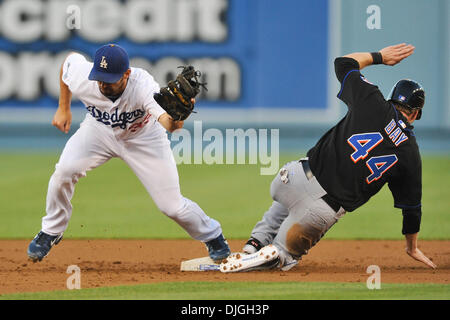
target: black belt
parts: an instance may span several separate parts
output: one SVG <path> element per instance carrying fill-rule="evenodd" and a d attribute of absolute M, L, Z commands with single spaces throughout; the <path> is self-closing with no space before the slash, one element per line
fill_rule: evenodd
<path fill-rule="evenodd" d="M 336 213 L 340 210 L 341 206 L 340 204 L 339 204 L 335 201 L 327 194 L 322 197 L 322 198 Z M 310 168 L 309 161 L 307 160 L 300 160 L 301 163 L 305 174 L 308 180 L 309 180 L 314 177 L 314 175 L 311 170 Z"/>

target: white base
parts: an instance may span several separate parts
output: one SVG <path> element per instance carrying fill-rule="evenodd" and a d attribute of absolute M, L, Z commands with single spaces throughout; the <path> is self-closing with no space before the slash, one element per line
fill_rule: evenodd
<path fill-rule="evenodd" d="M 199 258 L 183 261 L 181 263 L 180 271 L 219 271 L 220 265 L 221 264 L 216 263 L 209 257 L 201 257 L 203 258 Z"/>

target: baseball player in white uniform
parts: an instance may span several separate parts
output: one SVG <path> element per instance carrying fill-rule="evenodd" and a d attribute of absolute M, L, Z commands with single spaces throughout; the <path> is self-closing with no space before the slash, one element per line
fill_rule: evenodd
<path fill-rule="evenodd" d="M 65 60 L 60 71 L 60 91 L 59 106 L 51 123 L 66 134 L 71 126 L 71 113 L 70 108 L 72 94 L 78 97 L 86 107 L 88 111 L 80 127 L 67 142 L 49 182 L 46 203 L 46 215 L 42 220 L 42 229 L 31 242 L 27 254 L 32 261 L 41 261 L 49 252 L 52 246 L 59 243 L 68 225 L 72 212 L 71 200 L 73 196 L 75 184 L 91 170 L 101 165 L 113 157 L 117 157 L 125 161 L 137 176 L 161 211 L 180 225 L 192 238 L 204 242 L 212 259 L 218 261 L 228 257 L 230 251 L 219 222 L 207 216 L 196 203 L 182 196 L 176 164 L 172 153 L 166 131 L 172 132 L 183 126 L 183 121 L 174 121 L 154 99 L 154 94 L 160 91 L 160 86 L 146 70 L 130 67 L 127 52 L 118 45 L 111 44 L 100 47 L 96 52 L 93 63 L 87 61 L 81 54 L 71 53 Z"/>

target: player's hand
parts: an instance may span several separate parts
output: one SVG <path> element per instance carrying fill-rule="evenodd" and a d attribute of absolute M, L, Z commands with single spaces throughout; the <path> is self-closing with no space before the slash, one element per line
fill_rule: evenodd
<path fill-rule="evenodd" d="M 414 51 L 415 47 L 409 44 L 402 43 L 402 44 L 395 45 L 393 46 L 389 46 L 380 50 L 380 52 L 382 55 L 383 60 L 383 64 L 392 66 L 395 65 L 407 57 L 411 55 Z"/>
<path fill-rule="evenodd" d="M 184 121 L 182 120 L 178 121 L 174 121 L 172 117 L 167 113 L 163 113 L 158 119 L 159 123 L 168 131 L 171 133 L 172 133 L 176 130 L 177 130 L 183 127 L 184 123 Z"/>
<path fill-rule="evenodd" d="M 415 234 L 405 234 L 406 246 L 406 253 L 414 259 L 421 262 L 425 264 L 429 267 L 435 269 L 437 266 L 427 257 L 419 250 L 417 246 L 418 238 L 418 233 L 413 233 Z"/>
<path fill-rule="evenodd" d="M 54 116 L 52 121 L 52 125 L 59 129 L 61 131 L 65 133 L 68 133 L 70 129 L 72 120 L 72 114 L 70 110 L 67 111 L 61 108 L 58 108 Z"/>
<path fill-rule="evenodd" d="M 437 268 L 437 266 L 417 248 L 413 249 L 406 248 L 406 250 L 407 254 L 416 260 L 421 262 L 428 266 L 429 267 L 435 269 Z"/>

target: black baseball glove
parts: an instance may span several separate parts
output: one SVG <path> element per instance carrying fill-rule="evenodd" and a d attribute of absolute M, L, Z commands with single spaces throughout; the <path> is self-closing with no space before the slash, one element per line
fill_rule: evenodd
<path fill-rule="evenodd" d="M 201 75 L 200 71 L 195 70 L 193 66 L 182 66 L 183 70 L 174 80 L 169 81 L 166 87 L 161 88 L 159 93 L 154 93 L 154 98 L 159 105 L 176 121 L 185 120 L 193 112 L 194 106 L 192 100 L 200 91 L 200 85 L 207 91 L 206 83 L 200 83 L 198 79 Z"/>

